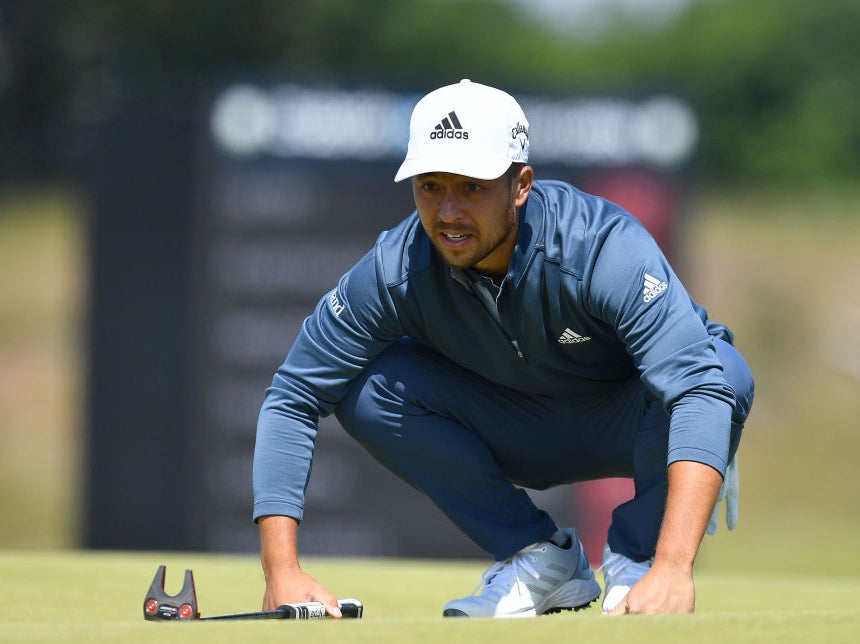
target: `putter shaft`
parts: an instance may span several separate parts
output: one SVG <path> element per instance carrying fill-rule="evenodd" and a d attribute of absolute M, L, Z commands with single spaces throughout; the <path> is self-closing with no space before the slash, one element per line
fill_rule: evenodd
<path fill-rule="evenodd" d="M 321 602 L 306 602 L 280 605 L 276 610 L 233 614 L 205 617 L 200 618 L 200 620 L 216 620 L 239 619 L 249 620 L 264 619 L 290 619 L 305 620 L 330 618 Z M 363 605 L 359 600 L 353 599 L 338 600 L 338 605 L 341 609 L 342 617 L 346 619 L 357 619 L 362 617 L 363 611 Z"/>

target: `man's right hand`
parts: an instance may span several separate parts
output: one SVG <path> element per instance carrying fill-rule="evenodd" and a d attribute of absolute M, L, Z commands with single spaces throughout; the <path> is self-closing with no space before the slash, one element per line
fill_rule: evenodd
<path fill-rule="evenodd" d="M 260 518 L 258 522 L 261 540 L 261 562 L 266 580 L 266 588 L 263 600 L 263 610 L 275 610 L 278 606 L 289 603 L 317 601 L 322 603 L 331 617 L 340 618 L 341 614 L 336 598 L 314 578 L 301 570 L 298 559 L 296 544 L 298 522 L 291 517 L 271 515 Z"/>
<path fill-rule="evenodd" d="M 268 573 L 267 578 L 266 588 L 263 600 L 263 611 L 274 610 L 284 604 L 317 601 L 322 603 L 331 617 L 340 618 L 341 614 L 336 598 L 314 578 L 300 570 L 283 573 Z"/>

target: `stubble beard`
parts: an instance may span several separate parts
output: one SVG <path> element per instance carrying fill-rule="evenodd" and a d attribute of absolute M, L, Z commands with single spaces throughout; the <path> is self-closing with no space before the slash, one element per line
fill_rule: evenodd
<path fill-rule="evenodd" d="M 517 229 L 517 209 L 512 200 L 509 207 L 507 217 L 507 226 L 502 234 L 487 247 L 483 247 L 477 248 L 473 254 L 468 256 L 459 256 L 451 253 L 451 250 L 443 246 L 436 236 L 431 237 L 433 244 L 441 255 L 450 266 L 461 269 L 470 269 L 474 268 L 484 260 L 491 255 L 508 241 Z"/>

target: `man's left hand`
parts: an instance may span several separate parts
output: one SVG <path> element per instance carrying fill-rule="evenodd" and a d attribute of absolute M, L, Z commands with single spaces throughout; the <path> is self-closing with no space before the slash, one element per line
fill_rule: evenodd
<path fill-rule="evenodd" d="M 627 596 L 608 614 L 612 615 L 629 614 L 655 614 L 690 613 L 694 611 L 695 601 L 695 592 L 692 569 L 682 569 L 656 564 L 631 588 Z"/>

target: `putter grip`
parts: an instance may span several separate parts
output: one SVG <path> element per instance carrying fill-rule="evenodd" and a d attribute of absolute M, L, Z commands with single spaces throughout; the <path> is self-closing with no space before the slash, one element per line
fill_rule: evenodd
<path fill-rule="evenodd" d="M 303 620 L 318 619 L 323 619 L 328 617 L 323 604 L 319 602 L 306 602 L 301 603 L 286 604 L 279 606 L 277 610 L 283 612 L 283 619 L 299 619 Z M 343 618 L 357 619 L 362 617 L 363 611 L 363 605 L 358 599 L 346 599 L 338 600 L 338 605 L 341 610 Z"/>

